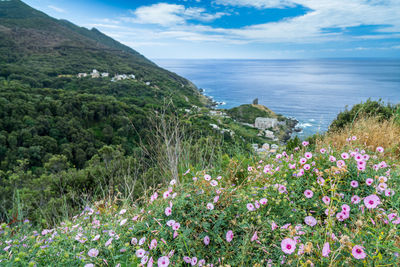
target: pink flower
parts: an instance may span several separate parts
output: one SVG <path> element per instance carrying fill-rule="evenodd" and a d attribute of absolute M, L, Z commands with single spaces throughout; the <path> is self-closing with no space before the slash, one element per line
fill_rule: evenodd
<path fill-rule="evenodd" d="M 93 241 L 97 241 L 100 237 L 100 235 L 96 235 L 92 240 Z"/>
<path fill-rule="evenodd" d="M 356 204 L 358 204 L 361 200 L 359 196 L 355 195 L 353 197 L 352 195 L 351 202 L 351 203 Z"/>
<path fill-rule="evenodd" d="M 359 259 L 364 259 L 366 257 L 366 253 L 364 251 L 363 247 L 359 246 L 360 245 L 355 245 L 352 250 L 352 254 L 354 258 Z"/>
<path fill-rule="evenodd" d="M 336 161 L 336 158 L 334 156 L 330 156 L 329 159 L 329 161 L 334 162 Z"/>
<path fill-rule="evenodd" d="M 226 234 L 226 238 L 227 242 L 231 242 L 233 238 L 233 233 L 230 229 Z"/>
<path fill-rule="evenodd" d="M 305 141 L 303 141 L 302 144 L 304 147 L 309 145 L 309 142 Z"/>
<path fill-rule="evenodd" d="M 307 161 L 307 159 L 305 158 L 301 158 L 299 162 L 301 163 L 299 164 L 303 164 L 302 165 L 306 163 Z"/>
<path fill-rule="evenodd" d="M 312 158 L 312 153 L 310 152 L 306 152 L 305 154 L 305 158 L 310 159 Z"/>
<path fill-rule="evenodd" d="M 365 205 L 368 209 L 372 209 L 376 208 L 379 204 L 381 204 L 380 198 L 376 195 L 371 195 L 369 196 L 364 199 L 364 203 Z"/>
<path fill-rule="evenodd" d="M 296 247 L 296 241 L 292 239 L 288 238 L 285 238 L 281 243 L 281 247 L 282 251 L 286 254 L 291 254 L 295 251 Z"/>
<path fill-rule="evenodd" d="M 266 205 L 268 201 L 266 198 L 262 198 L 261 200 L 260 198 L 260 202 L 262 205 Z"/>
<path fill-rule="evenodd" d="M 322 199 L 322 200 L 327 206 L 330 202 L 330 198 L 328 196 L 324 196 Z"/>
<path fill-rule="evenodd" d="M 174 239 L 178 236 L 178 232 L 176 231 L 174 231 L 173 237 Z"/>
<path fill-rule="evenodd" d="M 206 246 L 209 245 L 210 241 L 210 240 L 209 236 L 205 236 L 203 241 Z"/>
<path fill-rule="evenodd" d="M 257 231 L 256 230 L 251 239 L 251 242 L 253 242 L 258 239 Z"/>
<path fill-rule="evenodd" d="M 105 244 L 105 245 L 107 248 L 110 244 L 111 246 L 111 242 L 113 241 L 113 238 L 110 238 Z"/>
<path fill-rule="evenodd" d="M 157 262 L 158 266 L 159 267 L 167 267 L 169 265 L 170 261 L 168 257 L 167 256 L 163 256 L 159 258 Z"/>
<path fill-rule="evenodd" d="M 247 205 L 247 209 L 250 211 L 254 211 L 255 209 L 254 205 L 252 203 L 248 203 Z"/>
<path fill-rule="evenodd" d="M 165 210 L 165 214 L 166 216 L 170 216 L 172 213 L 172 209 L 169 207 L 168 206 Z"/>
<path fill-rule="evenodd" d="M 204 174 L 204 178 L 206 181 L 210 181 L 211 180 L 211 176 L 207 174 L 205 176 Z"/>
<path fill-rule="evenodd" d="M 172 227 L 172 225 L 176 222 L 174 220 L 171 220 L 167 221 L 166 225 L 167 223 L 167 226 Z"/>
<path fill-rule="evenodd" d="M 144 256 L 146 252 L 144 249 L 138 249 L 135 254 L 137 254 L 135 255 L 139 258 L 145 257 Z"/>
<path fill-rule="evenodd" d="M 134 245 L 136 245 L 138 242 L 136 238 L 132 238 L 131 240 L 131 244 Z"/>
<path fill-rule="evenodd" d="M 311 168 L 312 167 L 308 164 L 305 164 L 304 167 L 305 170 L 310 170 Z"/>
<path fill-rule="evenodd" d="M 283 185 L 279 185 L 278 191 L 280 192 L 278 193 L 285 193 L 286 191 L 286 187 Z"/>
<path fill-rule="evenodd" d="M 123 226 L 125 223 L 126 225 L 127 219 L 123 219 L 122 221 L 121 219 L 120 226 Z"/>
<path fill-rule="evenodd" d="M 378 152 L 383 153 L 384 152 L 384 148 L 382 147 L 377 147 L 377 149 L 376 149 Z"/>
<path fill-rule="evenodd" d="M 122 209 L 119 213 L 121 215 L 125 214 L 126 213 L 126 209 Z"/>
<path fill-rule="evenodd" d="M 207 209 L 212 210 L 214 209 L 214 205 L 212 203 L 208 203 L 207 205 Z"/>
<path fill-rule="evenodd" d="M 394 191 L 389 189 L 387 190 L 385 190 L 385 196 L 391 197 L 390 196 L 394 195 Z"/>
<path fill-rule="evenodd" d="M 317 183 L 321 186 L 323 186 L 325 184 L 325 180 L 321 177 L 318 177 L 317 179 Z"/>
<path fill-rule="evenodd" d="M 210 185 L 214 187 L 218 185 L 218 182 L 216 180 L 212 180 L 210 183 Z"/>
<path fill-rule="evenodd" d="M 322 148 L 321 147 L 320 152 L 321 154 L 325 154 L 326 153 L 326 149 Z"/>
<path fill-rule="evenodd" d="M 329 242 L 326 242 L 323 247 L 322 252 L 322 256 L 324 257 L 328 257 L 330 252 L 331 252 Z"/>
<path fill-rule="evenodd" d="M 304 193 L 304 194 L 306 197 L 307 198 L 312 198 L 313 196 L 313 191 L 309 190 L 305 190 Z"/>
<path fill-rule="evenodd" d="M 183 259 L 186 263 L 190 264 L 191 262 L 191 258 L 187 256 L 184 256 Z"/>
<path fill-rule="evenodd" d="M 176 222 L 175 222 L 172 227 L 173 230 L 175 231 L 179 229 L 180 227 L 180 223 Z"/>
<path fill-rule="evenodd" d="M 354 180 L 353 181 L 352 180 L 350 184 L 353 188 L 357 188 L 358 186 L 358 182 Z"/>
<path fill-rule="evenodd" d="M 367 178 L 366 180 L 366 184 L 369 186 L 373 183 L 373 179 L 371 178 Z"/>
<path fill-rule="evenodd" d="M 278 226 L 274 221 L 273 223 L 272 221 L 271 226 L 272 231 L 278 228 Z"/>
<path fill-rule="evenodd" d="M 93 248 L 88 251 L 88 255 L 91 257 L 97 257 L 99 253 L 99 250 L 98 250 L 94 248 Z"/>
<path fill-rule="evenodd" d="M 345 166 L 346 165 L 344 161 L 342 160 L 338 160 L 336 163 L 337 167 L 341 168 Z"/>
<path fill-rule="evenodd" d="M 150 244 L 150 250 L 155 249 L 157 246 L 157 240 L 155 239 L 153 239 Z"/>
<path fill-rule="evenodd" d="M 190 262 L 192 266 L 195 266 L 196 265 L 198 261 L 197 257 L 193 257 L 191 260 L 191 262 Z"/>
<path fill-rule="evenodd" d="M 308 216 L 304 218 L 306 219 L 304 220 L 306 224 L 312 227 L 316 225 L 317 224 L 317 220 L 313 217 L 312 216 Z"/>
<path fill-rule="evenodd" d="M 349 159 L 349 154 L 345 152 L 341 154 L 342 159 L 345 159 L 343 160 L 348 159 Z"/>

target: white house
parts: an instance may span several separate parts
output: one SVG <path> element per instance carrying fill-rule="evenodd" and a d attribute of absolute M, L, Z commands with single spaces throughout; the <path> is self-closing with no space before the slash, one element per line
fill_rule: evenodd
<path fill-rule="evenodd" d="M 278 124 L 278 120 L 274 118 L 269 118 L 257 117 L 255 121 L 255 127 L 259 129 L 266 130 L 264 129 L 272 128 L 276 127 Z"/>
<path fill-rule="evenodd" d="M 106 78 L 104 77 L 109 77 L 109 73 L 105 72 L 103 72 L 102 74 L 101 72 L 101 77 Z"/>
<path fill-rule="evenodd" d="M 77 76 L 79 78 L 87 77 L 88 74 L 86 73 L 78 73 Z"/>
<path fill-rule="evenodd" d="M 91 74 L 91 77 L 94 78 L 99 78 L 100 77 L 100 73 L 95 69 L 94 68 Z"/>

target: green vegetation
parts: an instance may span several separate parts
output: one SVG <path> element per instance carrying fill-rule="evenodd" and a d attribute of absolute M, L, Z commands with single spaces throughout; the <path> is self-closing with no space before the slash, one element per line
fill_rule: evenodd
<path fill-rule="evenodd" d="M 238 107 L 235 107 L 226 111 L 228 115 L 229 115 L 234 118 L 238 121 L 240 122 L 254 124 L 256 118 L 259 117 L 272 118 L 276 118 L 282 121 L 287 118 L 284 117 L 284 116 L 276 114 L 275 113 L 264 106 L 260 105 L 249 104 L 245 104 Z"/>
<path fill-rule="evenodd" d="M 345 126 L 353 124 L 358 118 L 366 117 L 377 117 L 381 120 L 388 120 L 393 117 L 400 123 L 400 105 L 385 104 L 381 101 L 373 101 L 369 99 L 364 103 L 357 104 L 352 107 L 351 110 L 346 110 L 338 114 L 336 119 L 332 122 L 329 128 L 329 131 L 336 131 L 344 128 Z"/>

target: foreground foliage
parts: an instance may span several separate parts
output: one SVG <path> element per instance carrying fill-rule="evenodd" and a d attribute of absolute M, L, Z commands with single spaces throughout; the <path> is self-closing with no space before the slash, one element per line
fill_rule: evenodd
<path fill-rule="evenodd" d="M 290 156 L 284 152 L 273 157 L 256 160 L 251 164 L 248 160 L 226 161 L 222 168 L 199 171 L 188 170 L 172 181 L 167 187 L 153 192 L 144 205 L 136 206 L 131 202 L 126 202 L 122 209 L 111 203 L 99 203 L 86 209 L 80 214 L 52 229 L 36 229 L 27 222 L 1 226 L 1 249 L 0 260 L 4 266 L 28 265 L 50 265 L 56 262 L 65 265 L 83 266 L 100 265 L 142 266 L 195 265 L 204 266 L 208 264 L 213 265 L 250 266 L 289 264 L 328 265 L 376 265 L 395 266 L 400 263 L 399 210 L 400 206 L 399 189 L 399 170 L 386 159 L 384 149 L 380 146 L 371 151 L 357 144 L 357 137 L 353 136 L 343 150 L 336 150 L 332 147 L 326 147 L 316 151 L 307 151 L 307 141 Z"/>

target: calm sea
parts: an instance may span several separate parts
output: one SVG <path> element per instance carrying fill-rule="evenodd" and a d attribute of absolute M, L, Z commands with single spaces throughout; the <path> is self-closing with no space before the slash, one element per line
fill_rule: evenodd
<path fill-rule="evenodd" d="M 260 103 L 278 113 L 298 119 L 303 130 L 300 136 L 306 136 L 319 132 L 326 131 L 331 122 L 339 112 L 369 98 L 376 100 L 381 99 L 386 102 L 395 103 L 400 102 L 400 60 L 353 59 L 293 60 L 189 60 L 164 59 L 160 60 L 154 60 L 157 64 L 190 80 L 200 88 L 204 89 L 206 95 L 211 96 L 217 101 L 226 103 L 219 108 L 229 108 L 243 104 L 252 103 L 253 99 L 258 98 Z"/>

